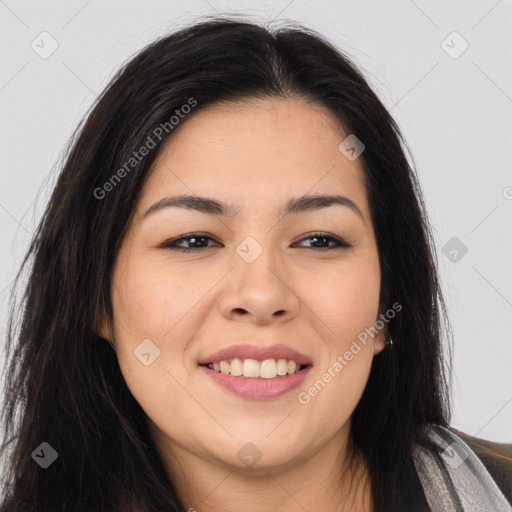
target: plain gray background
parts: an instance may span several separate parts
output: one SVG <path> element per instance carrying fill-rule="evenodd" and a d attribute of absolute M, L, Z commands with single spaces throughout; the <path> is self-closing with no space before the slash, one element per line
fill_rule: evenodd
<path fill-rule="evenodd" d="M 413 153 L 435 234 L 441 278 L 454 333 L 453 425 L 471 435 L 503 442 L 512 442 L 512 271 L 512 139 L 512 0 L 457 2 L 415 0 L 373 1 L 288 0 L 272 2 L 154 0 L 150 1 L 74 0 L 65 2 L 0 0 L 1 73 L 0 78 L 0 132 L 1 149 L 0 224 L 2 231 L 0 285 L 2 344 L 4 340 L 9 287 L 55 182 L 58 160 L 72 131 L 118 67 L 151 40 L 209 14 L 242 14 L 253 21 L 294 20 L 322 33 L 356 62 L 399 124 Z"/>

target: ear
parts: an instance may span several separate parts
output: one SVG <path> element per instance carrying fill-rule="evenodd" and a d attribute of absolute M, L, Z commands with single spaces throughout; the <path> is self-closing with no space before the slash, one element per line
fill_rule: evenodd
<path fill-rule="evenodd" d="M 378 355 L 386 347 L 387 335 L 387 327 L 378 332 L 374 339 L 374 355 Z"/>
<path fill-rule="evenodd" d="M 101 318 L 97 323 L 93 331 L 97 334 L 96 335 L 108 341 L 111 341 L 112 337 L 112 333 L 108 322 L 104 316 L 103 314 Z"/>
<path fill-rule="evenodd" d="M 387 323 L 382 320 L 383 313 L 386 309 L 381 307 L 378 316 L 376 320 L 376 325 L 378 321 L 384 323 L 384 327 L 380 329 L 374 338 L 374 355 L 378 355 L 386 347 L 386 343 L 388 338 L 388 330 Z"/>

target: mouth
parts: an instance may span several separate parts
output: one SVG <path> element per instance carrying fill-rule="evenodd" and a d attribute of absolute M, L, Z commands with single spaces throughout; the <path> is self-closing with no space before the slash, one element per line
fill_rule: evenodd
<path fill-rule="evenodd" d="M 227 347 L 199 361 L 198 366 L 201 370 L 223 389 L 245 399 L 260 400 L 266 400 L 273 399 L 288 393 L 303 382 L 313 366 L 312 360 L 307 356 L 285 345 L 265 345 L 262 341 L 257 344 L 244 343 Z"/>

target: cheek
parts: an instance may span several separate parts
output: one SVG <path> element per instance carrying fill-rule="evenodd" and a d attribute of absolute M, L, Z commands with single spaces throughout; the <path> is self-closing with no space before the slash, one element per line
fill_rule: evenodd
<path fill-rule="evenodd" d="M 187 424 L 193 421 L 198 412 L 181 383 L 186 382 L 188 369 L 185 364 L 187 338 L 194 327 L 190 325 L 187 314 L 206 291 L 202 286 L 185 286 L 194 277 L 176 269 L 171 273 L 168 268 L 133 259 L 118 268 L 114 274 L 115 289 L 113 293 L 114 323 L 117 356 L 127 387 L 148 416 L 160 425 L 172 425 L 174 417 L 179 416 Z M 144 364 L 142 352 L 139 348 L 142 342 L 149 339 L 154 346 L 146 342 L 144 353 L 149 352 L 149 365 Z M 205 284 L 207 290 L 212 284 Z"/>
<path fill-rule="evenodd" d="M 378 313 L 380 290 L 380 270 L 376 256 L 368 253 L 367 258 L 360 257 L 345 268 L 337 270 L 336 275 L 324 275 L 326 287 L 329 291 L 323 300 L 323 314 L 322 318 L 329 327 L 328 359 L 322 366 L 318 383 L 315 388 L 306 391 L 313 394 L 318 393 L 318 399 L 313 406 L 320 418 L 324 415 L 326 422 L 333 420 L 333 424 L 341 424 L 348 419 L 362 396 L 369 376 L 374 354 L 373 339 L 365 334 L 365 330 L 375 325 Z"/>
<path fill-rule="evenodd" d="M 168 266 L 164 267 L 150 264 L 135 259 L 128 266 L 116 273 L 115 286 L 113 292 L 114 315 L 117 321 L 123 325 L 128 333 L 137 338 L 152 337 L 156 340 L 162 341 L 168 337 L 175 328 L 212 285 L 207 279 L 203 281 L 198 278 L 198 274 L 190 275 L 181 269 L 175 269 L 171 272 Z"/>
<path fill-rule="evenodd" d="M 316 314 L 325 327 L 324 331 L 329 339 L 333 341 L 337 349 L 342 349 L 344 345 L 366 328 L 373 325 L 377 319 L 380 293 L 380 274 L 378 266 L 365 264 L 361 261 L 348 263 L 346 265 L 331 269 L 325 269 L 315 273 L 315 277 L 308 286 L 308 279 L 304 280 L 300 286 L 303 291 L 304 301 Z"/>
<path fill-rule="evenodd" d="M 184 382 L 197 367 L 190 362 L 188 355 L 190 340 L 196 336 L 208 314 L 207 307 L 213 307 L 208 298 L 208 293 L 219 279 L 210 268 L 200 269 L 196 266 L 170 268 L 170 265 L 159 262 L 149 262 L 134 257 L 116 270 L 114 277 L 115 288 L 113 293 L 114 323 L 117 356 L 123 373 L 133 395 L 140 399 L 140 403 L 150 405 L 152 396 L 179 397 L 181 389 L 177 382 Z M 143 342 L 149 345 L 149 351 L 158 354 L 150 366 L 145 367 L 137 358 Z M 148 398 L 146 390 L 153 390 Z M 172 403 L 176 409 L 177 397 Z M 179 381 L 173 380 L 169 372 Z M 147 339 L 152 341 L 148 344 Z"/>

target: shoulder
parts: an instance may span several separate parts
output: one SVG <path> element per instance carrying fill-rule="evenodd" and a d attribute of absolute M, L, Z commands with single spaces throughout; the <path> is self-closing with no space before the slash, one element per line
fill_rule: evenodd
<path fill-rule="evenodd" d="M 498 443 L 471 436 L 453 428 L 449 428 L 466 443 L 481 461 L 500 489 L 507 499 L 512 503 L 512 444 L 502 443 Z"/>

